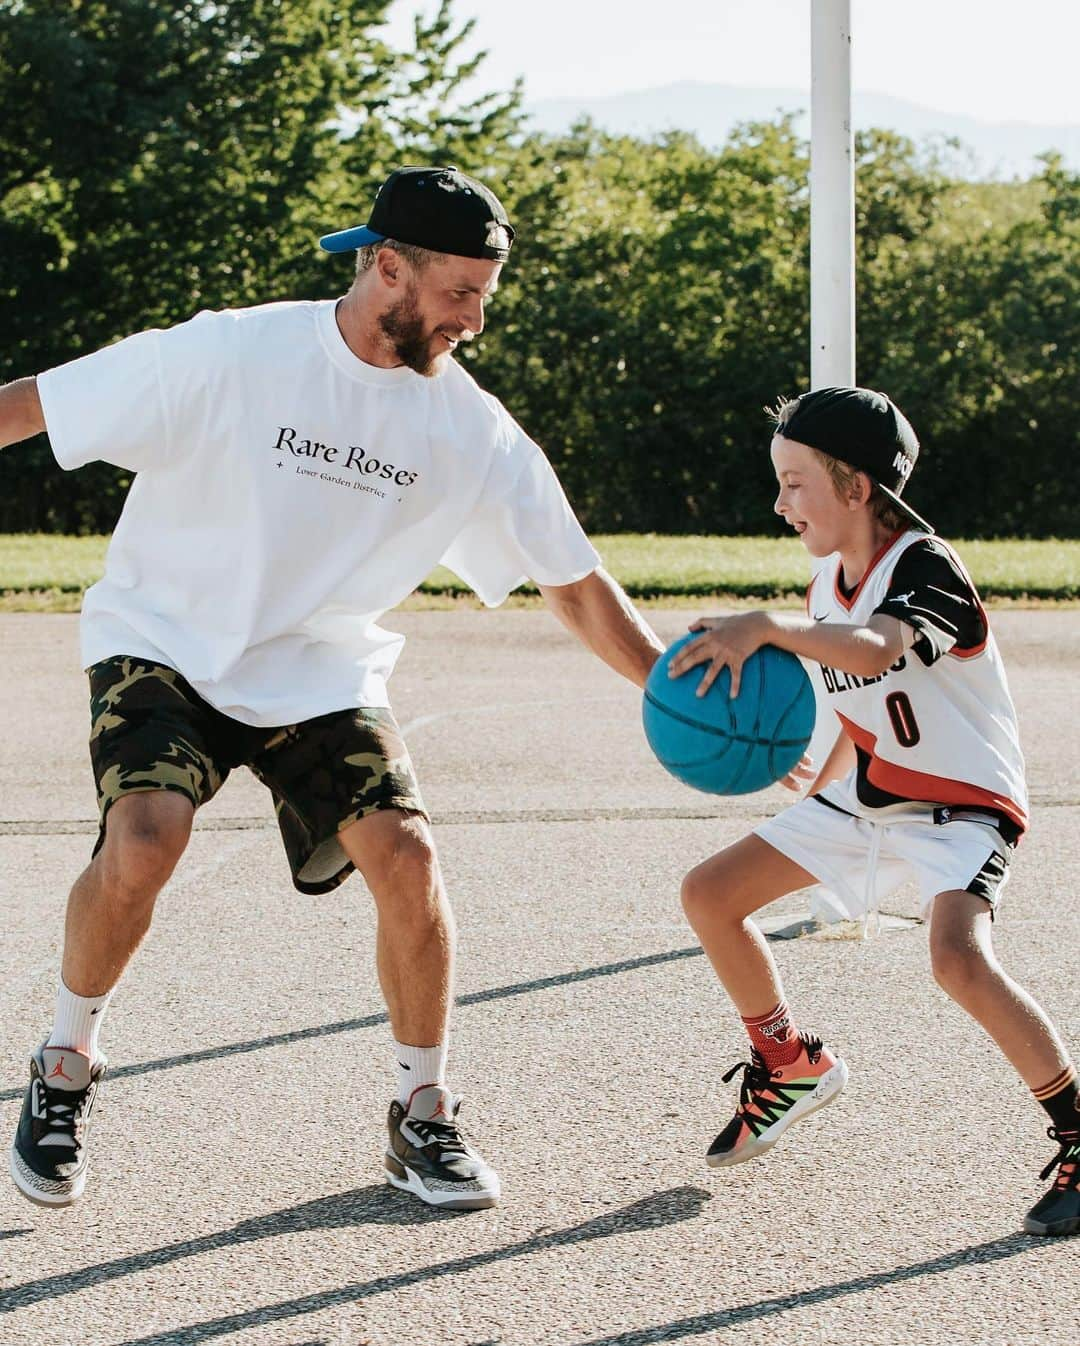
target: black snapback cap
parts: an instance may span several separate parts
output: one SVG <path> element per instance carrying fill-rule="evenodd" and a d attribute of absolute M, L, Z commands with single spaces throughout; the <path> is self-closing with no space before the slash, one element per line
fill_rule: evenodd
<path fill-rule="evenodd" d="M 441 253 L 465 257 L 501 261 L 507 260 L 515 234 L 502 205 L 489 188 L 454 167 L 408 167 L 397 168 L 385 181 L 377 194 L 367 225 L 353 227 L 321 237 L 320 248 L 335 253 L 356 249 L 388 238 Z"/>
<path fill-rule="evenodd" d="M 828 387 L 805 393 L 795 399 L 796 406 L 774 430 L 777 435 L 805 444 L 865 472 L 898 509 L 918 528 L 933 534 L 934 528 L 900 498 L 900 494 L 916 463 L 920 445 L 910 422 L 885 394 L 869 389 L 853 387 Z"/>

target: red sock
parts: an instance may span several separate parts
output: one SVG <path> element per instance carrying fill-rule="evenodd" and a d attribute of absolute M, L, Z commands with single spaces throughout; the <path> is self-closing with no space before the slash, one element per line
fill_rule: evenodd
<path fill-rule="evenodd" d="M 803 1045 L 792 1023 L 788 1007 L 784 999 L 777 1006 L 764 1016 L 742 1020 L 747 1029 L 752 1046 L 760 1053 L 769 1069 L 790 1064 L 796 1060 L 803 1050 Z"/>

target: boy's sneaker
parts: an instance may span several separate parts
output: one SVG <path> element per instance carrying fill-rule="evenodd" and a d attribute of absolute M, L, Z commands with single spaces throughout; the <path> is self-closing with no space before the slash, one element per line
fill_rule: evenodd
<path fill-rule="evenodd" d="M 1041 1172 L 1040 1179 L 1047 1179 L 1056 1166 L 1058 1173 L 1053 1186 L 1028 1213 L 1024 1221 L 1024 1230 L 1030 1234 L 1047 1236 L 1066 1235 L 1080 1232 L 1080 1131 L 1062 1131 L 1050 1126 L 1047 1135 L 1060 1144 L 1059 1152 Z"/>
<path fill-rule="evenodd" d="M 820 1039 L 801 1034 L 802 1052 L 793 1063 L 769 1070 L 760 1054 L 752 1049 L 750 1062 L 739 1062 L 722 1077 L 728 1083 L 740 1068 L 744 1070 L 738 1109 L 734 1117 L 713 1143 L 706 1156 L 708 1165 L 715 1167 L 728 1166 L 754 1158 L 768 1151 L 790 1125 L 830 1102 L 842 1092 L 848 1077 L 847 1065 L 824 1047 Z"/>
<path fill-rule="evenodd" d="M 68 1206 L 79 1198 L 85 1186 L 88 1162 L 87 1140 L 90 1117 L 98 1087 L 107 1065 L 104 1056 L 93 1068 L 87 1056 L 71 1049 L 44 1045 L 31 1057 L 31 1075 L 10 1157 L 10 1172 L 17 1188 L 30 1202 L 49 1207 Z"/>
<path fill-rule="evenodd" d="M 387 1181 L 396 1187 L 412 1192 L 428 1204 L 445 1209 L 460 1210 L 482 1209 L 496 1205 L 500 1194 L 500 1182 L 496 1173 L 462 1136 L 456 1120 L 461 1101 L 441 1085 L 428 1085 L 415 1090 L 406 1107 L 396 1100 L 391 1104 L 388 1117 L 389 1143 L 385 1158 L 385 1174 Z"/>

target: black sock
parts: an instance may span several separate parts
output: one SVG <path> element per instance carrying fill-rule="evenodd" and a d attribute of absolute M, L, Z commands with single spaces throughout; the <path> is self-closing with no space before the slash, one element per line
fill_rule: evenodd
<path fill-rule="evenodd" d="M 1080 1094 L 1076 1068 L 1070 1065 L 1041 1088 L 1032 1091 L 1036 1099 L 1046 1111 L 1058 1132 L 1080 1132 Z"/>

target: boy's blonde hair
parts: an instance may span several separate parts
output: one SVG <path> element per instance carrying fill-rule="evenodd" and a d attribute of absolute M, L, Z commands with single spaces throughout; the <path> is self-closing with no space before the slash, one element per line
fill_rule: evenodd
<path fill-rule="evenodd" d="M 845 500 L 849 497 L 860 469 L 813 446 L 807 446 L 826 471 L 838 497 Z M 908 519 L 893 504 L 876 484 L 872 482 L 872 490 L 868 504 L 874 515 L 890 531 L 900 531 L 910 526 Z M 766 407 L 765 411 L 775 425 L 776 432 L 781 434 L 799 405 L 798 399 L 782 399 L 773 407 Z"/>

